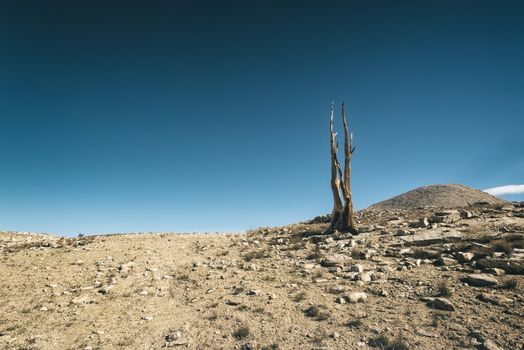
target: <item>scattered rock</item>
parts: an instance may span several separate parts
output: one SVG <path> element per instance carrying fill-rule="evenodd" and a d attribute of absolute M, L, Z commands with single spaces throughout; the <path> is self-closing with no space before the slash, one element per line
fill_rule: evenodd
<path fill-rule="evenodd" d="M 483 343 L 481 347 L 482 350 L 504 350 L 491 340 L 490 339 L 486 339 Z"/>
<path fill-rule="evenodd" d="M 472 274 L 467 276 L 467 283 L 472 286 L 481 287 L 486 287 L 493 286 L 498 284 L 498 280 L 491 276 L 486 274 Z"/>
<path fill-rule="evenodd" d="M 453 266 L 458 264 L 458 261 L 452 258 L 444 256 L 442 256 L 439 258 L 439 262 L 441 266 Z"/>
<path fill-rule="evenodd" d="M 332 293 L 337 294 L 342 293 L 347 291 L 347 286 L 341 285 L 337 285 L 332 287 L 328 290 Z"/>
<path fill-rule="evenodd" d="M 492 294 L 486 293 L 482 293 L 477 296 L 477 299 L 481 301 L 490 303 L 495 305 L 502 306 L 506 304 L 509 304 L 513 302 L 513 300 L 502 295 Z"/>
<path fill-rule="evenodd" d="M 455 311 L 455 307 L 448 299 L 442 298 L 426 298 L 427 300 L 427 305 L 432 308 L 434 309 L 446 311 Z"/>
<path fill-rule="evenodd" d="M 366 293 L 362 292 L 351 292 L 345 296 L 345 299 L 351 303 L 354 303 L 363 302 L 367 300 L 367 296 Z"/>
<path fill-rule="evenodd" d="M 350 259 L 350 257 L 344 254 L 336 254 L 327 257 L 321 261 L 321 265 L 325 267 L 343 267 Z"/>
<path fill-rule="evenodd" d="M 243 299 L 233 297 L 229 297 L 225 299 L 225 303 L 228 305 L 235 306 L 241 305 L 243 301 L 241 300 Z"/>
<path fill-rule="evenodd" d="M 466 219 L 474 217 L 473 216 L 473 215 L 470 211 L 466 211 L 464 210 L 460 212 L 460 216 L 462 219 Z"/>
<path fill-rule="evenodd" d="M 505 274 L 505 271 L 503 269 L 497 268 L 489 268 L 483 271 L 485 271 L 485 272 L 496 276 L 500 276 Z"/>
<path fill-rule="evenodd" d="M 71 300 L 71 304 L 87 304 L 94 303 L 96 300 L 87 295 L 82 295 L 84 296 L 79 296 Z"/>
<path fill-rule="evenodd" d="M 335 300 L 335 302 L 341 304 L 345 304 L 346 302 L 345 298 L 343 297 L 337 297 Z"/>
<path fill-rule="evenodd" d="M 360 273 L 364 272 L 364 268 L 363 265 L 359 264 L 357 264 L 349 266 L 347 270 L 351 272 L 356 272 Z"/>
<path fill-rule="evenodd" d="M 107 285 L 102 287 L 97 291 L 100 293 L 104 295 L 108 295 L 111 294 L 111 290 L 110 290 L 112 286 L 107 286 Z"/>
<path fill-rule="evenodd" d="M 452 231 L 447 232 L 438 230 L 432 230 L 430 231 L 413 235 L 399 237 L 402 242 L 405 246 L 424 246 L 436 244 L 448 243 L 458 241 L 462 239 L 462 235 L 458 232 Z"/>
<path fill-rule="evenodd" d="M 424 217 L 418 220 L 419 221 L 411 222 L 409 225 L 409 227 L 416 228 L 425 228 L 429 227 L 430 223 L 426 217 Z"/>
<path fill-rule="evenodd" d="M 456 210 L 445 210 L 436 213 L 431 217 L 430 222 L 433 223 L 452 223 L 458 221 L 461 217 L 458 211 Z"/>
<path fill-rule="evenodd" d="M 372 278 L 372 274 L 369 272 L 364 272 L 359 275 L 361 281 L 365 282 L 366 283 L 371 282 Z"/>
<path fill-rule="evenodd" d="M 469 262 L 474 259 L 474 254 L 469 252 L 459 252 L 456 257 L 458 261 L 462 263 Z"/>

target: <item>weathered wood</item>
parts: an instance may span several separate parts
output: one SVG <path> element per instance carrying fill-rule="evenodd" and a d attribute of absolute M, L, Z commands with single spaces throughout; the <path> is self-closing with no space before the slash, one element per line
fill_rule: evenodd
<path fill-rule="evenodd" d="M 331 185 L 334 201 L 331 224 L 326 233 L 332 233 L 335 231 L 357 233 L 355 226 L 351 189 L 350 186 L 351 164 L 350 163 L 352 154 L 355 149 L 352 136 L 349 132 L 347 121 L 345 116 L 344 103 L 342 103 L 342 117 L 344 129 L 344 168 L 343 172 L 337 156 L 338 152 L 338 143 L 336 140 L 336 134 L 333 127 L 334 109 L 332 104 L 330 116 L 330 133 L 331 155 Z"/>

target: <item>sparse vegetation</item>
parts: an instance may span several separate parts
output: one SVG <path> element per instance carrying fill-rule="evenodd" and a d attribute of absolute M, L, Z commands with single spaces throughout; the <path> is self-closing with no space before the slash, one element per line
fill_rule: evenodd
<path fill-rule="evenodd" d="M 320 310 L 319 307 L 315 306 L 310 306 L 304 311 L 306 316 L 311 317 L 316 317 L 320 314 Z"/>
<path fill-rule="evenodd" d="M 304 292 L 297 292 L 299 293 L 294 293 L 291 297 L 291 299 L 295 302 L 299 302 L 305 300 L 306 296 L 306 293 Z"/>
<path fill-rule="evenodd" d="M 370 346 L 378 348 L 381 350 L 408 350 L 409 348 L 408 344 L 404 341 L 400 339 L 391 340 L 386 334 L 382 333 L 377 336 L 369 340 L 369 344 Z"/>
<path fill-rule="evenodd" d="M 500 239 L 502 240 L 497 240 L 492 242 L 493 248 L 495 252 L 502 252 L 506 254 L 506 255 L 510 255 L 513 249 L 511 244 L 508 240 L 504 240 Z"/>
<path fill-rule="evenodd" d="M 450 289 L 447 285 L 443 284 L 442 284 L 438 286 L 437 291 L 437 296 L 442 297 L 448 298 L 452 297 L 453 293 L 452 289 Z"/>
<path fill-rule="evenodd" d="M 308 307 L 304 312 L 307 317 L 309 317 L 313 318 L 318 321 L 322 321 L 328 319 L 330 316 L 330 314 L 322 310 L 326 308 L 322 306 L 313 306 L 315 305 Z"/>
<path fill-rule="evenodd" d="M 276 343 L 274 343 L 268 346 L 264 346 L 260 349 L 263 350 L 279 350 L 280 348 L 278 344 Z"/>
<path fill-rule="evenodd" d="M 238 340 L 242 340 L 246 338 L 250 335 L 250 331 L 249 327 L 245 326 L 240 326 L 233 334 L 234 338 Z"/>
<path fill-rule="evenodd" d="M 364 324 L 362 320 L 359 318 L 358 318 L 351 320 L 346 323 L 346 326 L 350 328 L 357 329 L 361 328 Z"/>
<path fill-rule="evenodd" d="M 432 250 L 417 248 L 419 249 L 414 249 L 412 254 L 413 258 L 418 259 L 428 259 L 432 260 L 437 259 L 440 257 L 441 253 L 438 251 L 432 251 Z"/>
<path fill-rule="evenodd" d="M 437 312 L 431 315 L 432 319 L 431 326 L 434 327 L 439 327 L 440 325 L 442 320 L 444 320 L 448 318 L 448 315 L 444 313 L 440 312 Z"/>
<path fill-rule="evenodd" d="M 500 286 L 501 289 L 512 290 L 517 289 L 518 285 L 518 281 L 515 279 L 511 279 L 506 281 Z"/>
<path fill-rule="evenodd" d="M 312 253 L 307 256 L 306 259 L 311 260 L 315 260 L 319 261 L 324 258 L 324 254 L 323 253 L 318 245 L 315 245 Z"/>
<path fill-rule="evenodd" d="M 238 311 L 246 311 L 250 308 L 247 305 L 243 304 L 241 306 L 240 304 L 237 308 Z"/>
<path fill-rule="evenodd" d="M 245 254 L 243 257 L 243 259 L 247 262 L 249 262 L 256 259 L 262 259 L 267 258 L 270 256 L 268 251 L 266 250 L 260 249 L 258 250 L 254 250 Z"/>
<path fill-rule="evenodd" d="M 356 247 L 351 250 L 351 257 L 354 259 L 365 259 L 365 252 L 364 248 L 360 247 Z"/>
<path fill-rule="evenodd" d="M 515 264 L 511 264 L 506 268 L 506 272 L 507 274 L 516 275 L 524 275 L 524 263 L 513 263 Z"/>

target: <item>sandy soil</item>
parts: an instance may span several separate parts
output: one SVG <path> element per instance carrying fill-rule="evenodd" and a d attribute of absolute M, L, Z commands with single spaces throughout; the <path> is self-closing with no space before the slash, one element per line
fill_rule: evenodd
<path fill-rule="evenodd" d="M 318 235 L 326 227 L 321 218 L 312 223 L 265 229 L 239 235 L 115 235 L 66 239 L 53 236 L 0 232 L 0 349 L 156 349 L 169 348 L 216 349 L 519 349 L 523 346 L 524 308 L 522 264 L 524 260 L 522 208 L 511 206 L 506 208 L 481 207 L 469 209 L 470 216 L 444 212 L 443 221 L 425 227 L 411 227 L 426 216 L 430 220 L 436 210 L 366 212 L 359 215 L 361 235 Z M 493 286 L 472 286 L 467 276 L 478 273 L 496 280 Z M 441 234 L 442 241 L 416 241 L 428 234 Z M 471 261 L 463 261 L 461 252 L 471 252 Z M 360 291 L 367 299 L 353 302 Z M 445 299 L 440 304 L 431 298 Z"/>

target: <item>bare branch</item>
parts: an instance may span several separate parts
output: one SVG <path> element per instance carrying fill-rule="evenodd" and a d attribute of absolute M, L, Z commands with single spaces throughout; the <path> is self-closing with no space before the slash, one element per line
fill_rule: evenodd
<path fill-rule="evenodd" d="M 338 143 L 335 138 L 336 135 L 333 130 L 334 106 L 332 105 L 330 116 L 330 134 L 331 156 L 331 186 L 333 194 L 334 204 L 333 210 L 333 214 L 342 212 L 343 208 L 342 202 L 340 196 L 340 189 L 341 185 L 339 177 L 337 175 L 337 171 L 340 167 L 337 156 L 338 147 Z"/>

